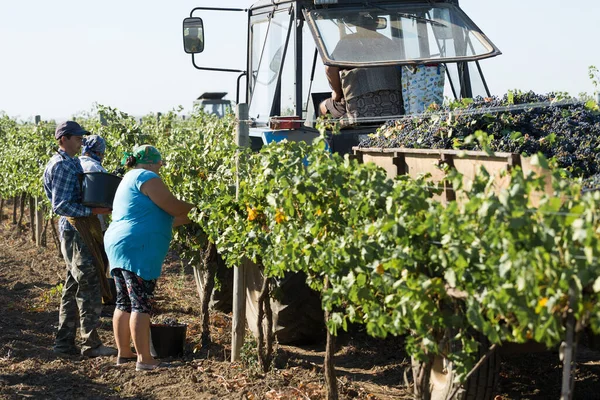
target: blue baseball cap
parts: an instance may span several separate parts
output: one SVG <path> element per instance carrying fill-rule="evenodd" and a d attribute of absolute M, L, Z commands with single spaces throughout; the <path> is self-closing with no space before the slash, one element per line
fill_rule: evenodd
<path fill-rule="evenodd" d="M 65 121 L 57 126 L 55 133 L 55 139 L 60 139 L 61 137 L 67 135 L 82 136 L 90 133 L 82 128 L 77 122 L 73 121 Z"/>

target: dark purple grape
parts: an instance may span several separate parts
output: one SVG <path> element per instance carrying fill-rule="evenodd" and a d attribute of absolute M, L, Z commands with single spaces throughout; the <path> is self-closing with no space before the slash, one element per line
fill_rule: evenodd
<path fill-rule="evenodd" d="M 530 92 L 514 93 L 510 105 L 508 93 L 502 97 L 478 98 L 463 108 L 452 110 L 445 106 L 433 114 L 388 121 L 379 129 L 380 133 L 360 142 L 359 147 L 399 148 L 452 149 L 458 144 L 458 148 L 469 150 L 481 150 L 476 142 L 465 146 L 463 140 L 478 130 L 485 131 L 488 135 L 492 135 L 491 150 L 498 152 L 507 152 L 530 155 L 540 152 L 550 159 L 555 159 L 559 167 L 567 170 L 577 177 L 590 177 L 600 173 L 600 114 L 589 110 L 581 103 L 553 105 L 549 104 L 557 97 L 553 92 L 545 95 Z M 522 109 L 497 110 L 498 107 L 509 107 L 536 103 L 546 103 L 539 106 Z M 448 113 L 452 111 L 452 119 L 448 121 Z"/>

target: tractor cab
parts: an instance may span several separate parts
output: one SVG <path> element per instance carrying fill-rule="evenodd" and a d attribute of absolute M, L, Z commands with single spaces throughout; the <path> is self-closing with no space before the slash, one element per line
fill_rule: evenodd
<path fill-rule="evenodd" d="M 198 108 L 208 114 L 212 114 L 222 118 L 232 110 L 231 101 L 223 98 L 228 94 L 225 92 L 205 92 L 193 102 L 194 106 Z"/>
<path fill-rule="evenodd" d="M 343 127 L 341 134 L 333 136 L 331 146 L 333 151 L 347 153 L 365 135 L 372 132 L 386 121 L 422 112 L 433 104 L 441 104 L 445 98 L 460 98 L 490 95 L 479 61 L 501 54 L 496 47 L 459 7 L 458 0 L 369 0 L 261 0 L 246 10 L 197 7 L 183 23 L 185 51 L 192 54 L 193 65 L 200 70 L 218 70 L 238 73 L 238 103 L 241 91 L 249 108 L 251 145 L 255 149 L 272 141 L 287 140 L 310 140 L 318 135 L 315 122 L 324 111 L 329 112 L 332 100 L 336 100 L 333 115 Z M 204 44 L 203 16 L 215 11 L 237 11 L 247 13 L 248 27 L 247 59 L 246 68 L 240 70 L 198 65 L 195 56 L 204 49 L 204 45 L 193 48 L 188 45 L 191 37 Z M 245 88 L 239 88 L 243 76 L 246 82 Z"/>

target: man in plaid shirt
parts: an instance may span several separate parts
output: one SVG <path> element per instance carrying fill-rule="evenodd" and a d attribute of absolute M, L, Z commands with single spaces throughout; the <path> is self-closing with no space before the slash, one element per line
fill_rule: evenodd
<path fill-rule="evenodd" d="M 83 134 L 90 134 L 74 121 L 67 121 L 57 126 L 55 133 L 59 149 L 46 166 L 43 177 L 43 185 L 47 196 L 51 202 L 53 212 L 61 216 L 59 223 L 61 250 L 67 265 L 67 275 L 62 294 L 58 330 L 53 351 L 60 354 L 78 354 L 79 351 L 75 345 L 77 320 L 79 316 L 80 332 L 82 339 L 80 354 L 91 357 L 117 355 L 116 349 L 102 345 L 97 329 L 102 308 L 100 278 L 93 261 L 91 253 L 80 235 L 65 217 L 79 217 L 111 213 L 109 208 L 90 208 L 81 204 L 82 196 L 80 182 L 83 172 L 80 162 L 76 156 L 82 148 Z"/>

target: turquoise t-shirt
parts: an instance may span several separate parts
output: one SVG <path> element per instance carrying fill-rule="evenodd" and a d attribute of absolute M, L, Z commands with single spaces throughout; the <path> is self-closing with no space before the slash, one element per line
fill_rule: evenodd
<path fill-rule="evenodd" d="M 130 271 L 147 280 L 157 279 L 161 273 L 162 265 L 166 256 L 172 236 L 172 226 L 174 218 L 155 204 L 149 197 L 142 193 L 140 189 L 143 183 L 154 178 L 160 178 L 156 173 L 143 169 L 134 169 L 125 174 L 116 192 L 113 204 L 112 220 L 105 234 L 104 243 L 111 270 L 118 268 Z"/>

